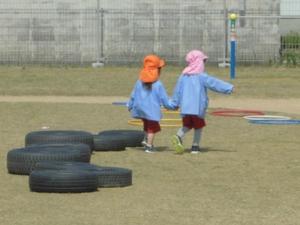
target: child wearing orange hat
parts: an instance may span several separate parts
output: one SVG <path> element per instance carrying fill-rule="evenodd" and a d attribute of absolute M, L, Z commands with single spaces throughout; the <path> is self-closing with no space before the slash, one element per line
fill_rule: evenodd
<path fill-rule="evenodd" d="M 132 117 L 142 119 L 145 134 L 145 138 L 142 143 L 145 148 L 145 152 L 150 153 L 156 152 L 153 145 L 155 134 L 161 130 L 159 122 L 162 117 L 161 109 L 161 105 L 168 109 L 175 109 L 176 107 L 169 98 L 163 85 L 159 78 L 161 72 L 161 68 L 165 66 L 165 62 L 156 55 L 149 55 L 144 58 L 142 71 L 140 71 L 139 78 L 136 83 L 133 90 L 129 101 L 127 104 L 128 109 L 131 113 Z"/>

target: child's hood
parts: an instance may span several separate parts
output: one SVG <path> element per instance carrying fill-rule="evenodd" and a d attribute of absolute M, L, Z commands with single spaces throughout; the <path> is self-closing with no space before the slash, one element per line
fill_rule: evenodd
<path fill-rule="evenodd" d="M 207 57 L 202 51 L 198 50 L 191 50 L 186 56 L 186 60 L 188 64 L 188 66 L 183 70 L 182 74 L 190 75 L 195 74 L 199 74 L 204 72 L 205 71 L 205 67 L 204 60 L 208 59 L 208 55 Z"/>

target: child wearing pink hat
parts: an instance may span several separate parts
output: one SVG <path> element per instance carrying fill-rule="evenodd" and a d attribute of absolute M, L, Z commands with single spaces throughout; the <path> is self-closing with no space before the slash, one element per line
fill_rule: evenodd
<path fill-rule="evenodd" d="M 182 117 L 182 122 L 183 126 L 178 130 L 176 135 L 172 136 L 172 142 L 174 149 L 177 153 L 184 153 L 183 139 L 185 134 L 192 129 L 194 129 L 194 135 L 191 149 L 191 153 L 195 154 L 200 152 L 200 141 L 202 132 L 202 128 L 206 125 L 205 120 L 205 116 L 209 100 L 207 94 L 207 89 L 224 94 L 230 94 L 233 90 L 233 85 L 213 77 L 205 73 L 205 63 L 208 58 L 204 53 L 198 50 L 193 50 L 187 54 L 186 59 L 188 66 L 184 69 L 177 82 L 173 95 L 173 101 L 180 109 L 180 113 Z"/>

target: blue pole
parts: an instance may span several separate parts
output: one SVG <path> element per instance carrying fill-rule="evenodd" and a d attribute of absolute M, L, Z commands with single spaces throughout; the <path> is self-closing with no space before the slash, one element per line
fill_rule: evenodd
<path fill-rule="evenodd" d="M 231 42 L 230 58 L 230 77 L 231 79 L 235 79 L 236 63 L 236 42 L 237 41 L 233 40 Z"/>
<path fill-rule="evenodd" d="M 230 77 L 231 79 L 235 79 L 236 69 L 236 23 L 237 15 L 235 13 L 231 13 L 229 19 L 230 17 L 230 22 L 231 36 L 231 40 L 230 47 L 231 45 L 230 56 Z"/>

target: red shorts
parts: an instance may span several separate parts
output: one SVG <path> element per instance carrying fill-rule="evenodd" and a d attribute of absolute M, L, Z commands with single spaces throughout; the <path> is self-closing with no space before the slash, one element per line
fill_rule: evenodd
<path fill-rule="evenodd" d="M 148 133 L 156 133 L 160 131 L 161 130 L 160 125 L 158 121 L 154 121 L 145 119 L 142 119 L 144 126 L 144 131 Z"/>
<path fill-rule="evenodd" d="M 183 126 L 188 128 L 190 129 L 194 128 L 195 129 L 199 129 L 203 128 L 206 124 L 204 119 L 197 117 L 199 116 L 193 115 L 187 115 L 182 118 Z"/>

